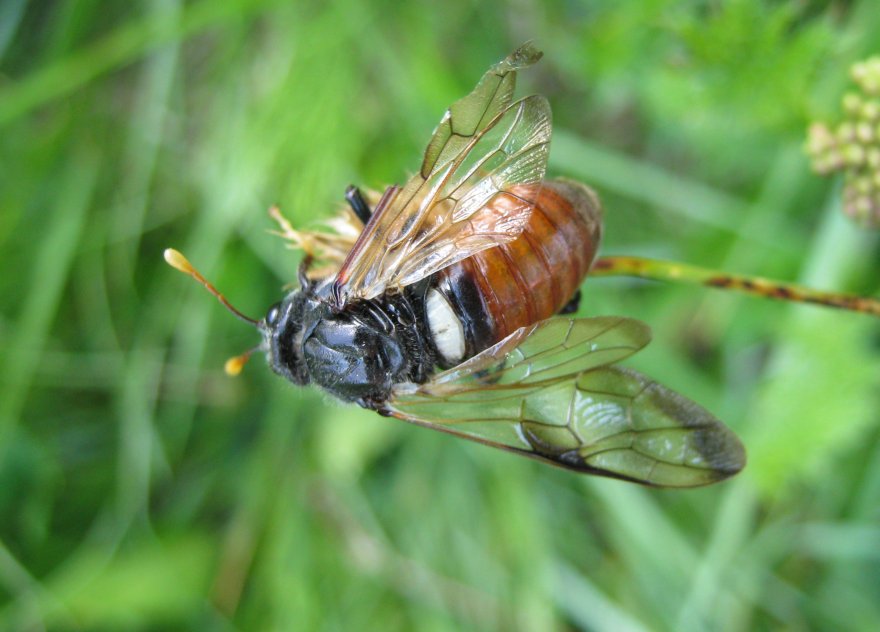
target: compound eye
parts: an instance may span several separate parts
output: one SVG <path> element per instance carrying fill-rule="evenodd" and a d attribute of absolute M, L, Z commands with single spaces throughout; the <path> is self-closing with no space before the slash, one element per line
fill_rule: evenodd
<path fill-rule="evenodd" d="M 279 302 L 272 305 L 268 310 L 265 319 L 265 321 L 268 327 L 273 328 L 276 326 L 281 316 L 281 303 Z"/>

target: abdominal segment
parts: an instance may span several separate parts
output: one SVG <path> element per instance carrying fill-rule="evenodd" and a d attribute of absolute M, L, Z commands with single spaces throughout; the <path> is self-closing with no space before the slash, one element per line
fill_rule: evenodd
<path fill-rule="evenodd" d="M 601 209 L 596 195 L 583 184 L 562 180 L 544 182 L 526 229 L 515 240 L 480 252 L 439 272 L 427 296 L 428 325 L 445 367 L 452 366 L 498 342 L 517 329 L 553 316 L 566 306 L 575 294 L 589 270 L 599 245 L 601 229 Z"/>

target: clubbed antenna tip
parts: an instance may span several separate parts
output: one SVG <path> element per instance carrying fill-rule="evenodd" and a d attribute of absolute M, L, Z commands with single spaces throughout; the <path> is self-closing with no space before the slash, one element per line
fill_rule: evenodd
<path fill-rule="evenodd" d="M 169 265 L 182 272 L 190 276 L 199 282 L 227 308 L 234 315 L 241 320 L 257 327 L 260 327 L 260 322 L 245 315 L 231 305 L 225 297 L 208 281 L 201 275 L 182 253 L 172 248 L 166 248 L 163 254 L 165 260 Z"/>

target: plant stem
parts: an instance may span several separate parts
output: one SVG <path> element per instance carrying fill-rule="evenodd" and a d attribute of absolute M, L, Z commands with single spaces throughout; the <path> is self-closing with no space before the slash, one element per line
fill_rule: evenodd
<path fill-rule="evenodd" d="M 731 274 L 721 271 L 682 263 L 624 256 L 620 257 L 604 257 L 596 260 L 590 272 L 591 276 L 632 276 L 654 280 L 695 284 L 714 288 L 732 290 L 755 296 L 771 299 L 814 304 L 880 316 L 880 300 L 848 294 L 820 291 L 798 285 L 766 279 L 761 277 Z"/>

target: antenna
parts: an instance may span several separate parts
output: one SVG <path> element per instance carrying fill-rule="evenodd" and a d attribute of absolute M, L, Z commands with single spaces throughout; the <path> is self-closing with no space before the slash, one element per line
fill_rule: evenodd
<path fill-rule="evenodd" d="M 254 352 L 260 350 L 260 346 L 257 346 L 239 355 L 228 359 L 224 365 L 224 370 L 227 375 L 231 377 L 234 377 L 240 374 L 244 366 Z"/>
<path fill-rule="evenodd" d="M 262 323 L 245 315 L 231 305 L 225 297 L 208 281 L 196 270 L 183 254 L 174 249 L 169 248 L 164 251 L 164 259 L 169 265 L 182 272 L 192 277 L 199 282 L 212 294 L 220 301 L 220 303 L 239 319 L 252 325 L 259 328 Z M 241 360 L 240 365 L 245 363 Z"/>

